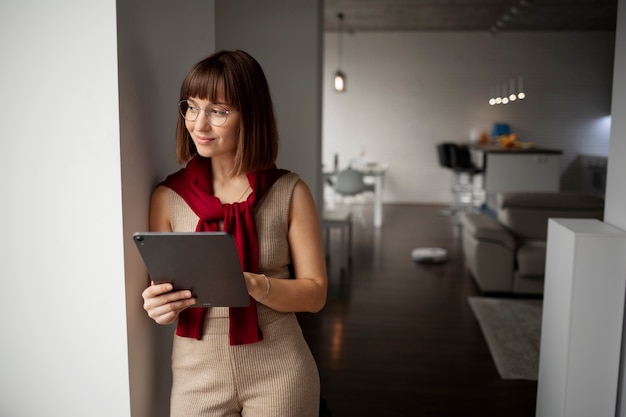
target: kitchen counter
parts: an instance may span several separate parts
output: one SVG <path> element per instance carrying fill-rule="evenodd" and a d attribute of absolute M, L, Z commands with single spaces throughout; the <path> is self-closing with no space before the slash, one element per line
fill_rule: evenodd
<path fill-rule="evenodd" d="M 499 146 L 488 146 L 472 145 L 470 149 L 474 163 L 483 170 L 482 186 L 485 192 L 487 205 L 491 208 L 495 208 L 495 194 L 499 192 L 516 191 L 532 191 L 555 192 L 560 190 L 561 162 L 562 151 L 553 149 L 537 148 L 503 148 Z"/>

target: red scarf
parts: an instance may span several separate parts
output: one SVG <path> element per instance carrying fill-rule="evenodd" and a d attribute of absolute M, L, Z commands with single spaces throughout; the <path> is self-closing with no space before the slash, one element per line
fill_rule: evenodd
<path fill-rule="evenodd" d="M 219 221 L 223 221 L 223 230 L 233 236 L 238 252 L 243 271 L 258 272 L 259 248 L 254 209 L 265 193 L 285 171 L 274 168 L 267 170 L 251 172 L 247 176 L 252 192 L 246 201 L 238 203 L 224 204 L 213 194 L 211 160 L 197 155 L 188 162 L 186 167 L 167 177 L 161 184 L 171 189 L 181 196 L 188 205 L 200 219 L 196 227 L 196 231 L 219 231 Z M 257 319 L 256 303 L 251 296 L 249 307 L 229 308 L 229 336 L 231 345 L 237 345 L 257 342 L 263 338 Z M 206 308 L 197 308 L 185 309 L 179 316 L 176 334 L 183 337 L 193 337 L 199 340 L 202 338 L 203 321 L 206 314 Z"/>

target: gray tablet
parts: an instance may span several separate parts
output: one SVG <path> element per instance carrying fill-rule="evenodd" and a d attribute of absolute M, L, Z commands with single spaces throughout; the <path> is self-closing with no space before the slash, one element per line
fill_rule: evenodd
<path fill-rule="evenodd" d="M 170 232 L 136 232 L 133 238 L 146 266 L 151 279 L 157 283 L 169 282 L 173 284 L 175 290 L 190 289 L 197 300 L 196 306 L 209 307 L 247 307 L 250 301 L 234 240 L 231 235 L 223 232 L 192 232 L 188 233 Z"/>

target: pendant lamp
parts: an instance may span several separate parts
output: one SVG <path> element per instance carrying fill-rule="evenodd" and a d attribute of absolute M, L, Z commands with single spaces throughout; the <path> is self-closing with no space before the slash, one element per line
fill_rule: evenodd
<path fill-rule="evenodd" d="M 508 83 L 504 82 L 501 84 L 496 84 L 494 89 L 490 89 L 490 93 L 488 102 L 491 106 L 495 105 L 512 103 L 518 101 L 524 100 L 526 96 L 523 85 L 523 79 L 520 75 L 517 80 L 517 90 L 516 87 L 516 79 L 511 78 Z M 495 95 L 492 93 L 495 89 Z"/>
<path fill-rule="evenodd" d="M 338 68 L 334 76 L 334 88 L 336 92 L 345 92 L 346 88 L 346 74 L 341 70 L 342 62 L 342 52 L 343 30 L 343 22 L 344 16 L 342 13 L 338 13 L 337 16 L 339 22 L 338 31 Z"/>

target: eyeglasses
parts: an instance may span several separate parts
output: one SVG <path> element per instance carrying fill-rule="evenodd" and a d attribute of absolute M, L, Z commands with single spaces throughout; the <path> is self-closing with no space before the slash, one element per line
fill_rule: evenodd
<path fill-rule="evenodd" d="M 238 111 L 239 110 L 227 110 L 223 107 L 218 105 L 210 105 L 205 108 L 199 107 L 193 100 L 181 100 L 178 104 L 178 106 L 180 113 L 184 119 L 190 122 L 196 121 L 200 113 L 204 112 L 210 124 L 214 126 L 222 126 L 226 121 L 229 115 Z"/>

